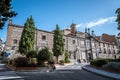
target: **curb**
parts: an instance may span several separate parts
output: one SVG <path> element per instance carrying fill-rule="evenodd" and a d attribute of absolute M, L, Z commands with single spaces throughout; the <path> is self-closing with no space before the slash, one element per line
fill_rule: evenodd
<path fill-rule="evenodd" d="M 120 78 L 110 76 L 102 74 L 98 72 L 96 72 L 86 68 L 87 67 L 82 66 L 83 71 L 84 70 L 95 74 L 98 75 L 108 78 L 116 80 L 120 80 Z"/>

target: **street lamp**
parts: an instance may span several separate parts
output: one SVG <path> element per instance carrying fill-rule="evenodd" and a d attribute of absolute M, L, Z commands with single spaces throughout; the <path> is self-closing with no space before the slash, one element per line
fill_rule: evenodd
<path fill-rule="evenodd" d="M 89 32 L 85 31 L 87 34 L 86 33 L 87 36 L 86 37 L 89 41 L 90 48 L 88 48 L 90 49 L 85 52 L 88 54 L 88 56 L 89 60 L 92 61 L 93 60 L 93 56 L 92 47 L 92 41 L 91 40 L 93 36 L 94 31 L 92 31 L 92 36 L 90 33 L 90 29 L 88 27 L 88 31 Z M 87 53 L 89 51 L 91 53 Z"/>

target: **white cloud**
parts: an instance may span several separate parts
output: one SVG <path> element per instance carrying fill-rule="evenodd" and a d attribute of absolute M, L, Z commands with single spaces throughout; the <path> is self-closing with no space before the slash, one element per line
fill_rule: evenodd
<path fill-rule="evenodd" d="M 81 23 L 79 24 L 78 25 L 77 23 L 76 28 L 82 27 L 84 25 Z"/>
<path fill-rule="evenodd" d="M 101 24 L 109 23 L 115 21 L 116 17 L 110 17 L 106 18 L 100 19 L 96 21 L 90 22 L 85 26 L 89 28 L 96 26 L 103 25 Z"/>
<path fill-rule="evenodd" d="M 108 23 L 115 22 L 116 18 L 117 17 L 110 17 L 106 18 L 103 18 L 93 21 L 86 23 L 81 23 L 77 25 L 76 24 L 76 28 L 82 27 L 86 27 L 89 28 L 101 25 Z"/>

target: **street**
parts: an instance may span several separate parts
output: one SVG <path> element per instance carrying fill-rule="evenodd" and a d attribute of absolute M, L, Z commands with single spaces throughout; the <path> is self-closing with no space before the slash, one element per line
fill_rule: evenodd
<path fill-rule="evenodd" d="M 3 71 L 0 71 L 0 80 L 89 80 L 87 79 L 92 80 L 111 80 L 113 79 L 106 78 L 92 73 L 85 71 L 81 69 L 75 69 L 77 70 L 73 69 L 75 70 L 69 69 L 71 70 L 65 69 L 67 70 L 63 69 L 65 70 L 59 69 L 61 70 L 56 70 L 53 72 L 48 72 L 34 71 L 28 72 L 30 71 L 25 72 L 27 71 L 11 71 L 8 69 L 3 69 Z M 1 66 L 0 66 L 1 68 L 3 67 Z M 5 65 L 4 68 L 6 68 Z"/>
<path fill-rule="evenodd" d="M 44 72 L 16 72 L 17 75 L 21 76 L 23 80 L 89 80 L 87 79 L 92 80 L 113 80 L 111 79 L 110 79 L 103 77 L 90 73 L 83 70 L 58 70 L 54 72 L 48 72 L 50 73 Z"/>

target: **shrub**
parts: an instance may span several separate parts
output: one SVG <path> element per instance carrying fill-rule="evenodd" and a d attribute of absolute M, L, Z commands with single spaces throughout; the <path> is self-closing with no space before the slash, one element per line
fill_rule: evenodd
<path fill-rule="evenodd" d="M 65 63 L 70 63 L 70 60 L 65 60 Z"/>
<path fill-rule="evenodd" d="M 120 70 L 120 62 L 110 62 L 102 66 L 109 69 L 117 70 Z"/>
<path fill-rule="evenodd" d="M 23 57 L 17 57 L 19 58 L 15 58 L 13 61 L 13 65 L 17 67 L 24 67 L 28 66 L 28 63 L 27 58 Z"/>
<path fill-rule="evenodd" d="M 37 63 L 38 63 L 37 58 L 29 58 L 29 66 L 34 67 L 38 66 Z"/>
<path fill-rule="evenodd" d="M 37 58 L 30 58 L 30 63 L 33 64 L 37 64 Z"/>
<path fill-rule="evenodd" d="M 69 59 L 69 54 L 66 50 L 65 52 L 65 60 L 64 58 L 65 62 L 65 63 L 69 63 L 70 62 Z"/>
<path fill-rule="evenodd" d="M 113 59 L 107 58 L 105 59 L 104 59 L 107 63 L 112 62 L 120 62 L 120 59 Z"/>
<path fill-rule="evenodd" d="M 115 59 L 115 62 L 120 62 L 120 59 Z"/>
<path fill-rule="evenodd" d="M 32 50 L 34 51 L 29 51 L 26 56 L 28 57 L 26 58 L 36 58 L 37 54 L 36 55 L 36 51 Z"/>
<path fill-rule="evenodd" d="M 114 60 L 115 59 L 111 59 L 107 58 L 108 59 L 103 59 L 108 63 L 109 62 L 113 62 Z"/>
<path fill-rule="evenodd" d="M 46 48 L 44 48 L 38 52 L 38 57 L 37 55 L 38 63 L 43 65 L 45 61 L 49 61 L 50 57 L 49 51 L 48 48 L 44 47 Z"/>
<path fill-rule="evenodd" d="M 100 66 L 104 65 L 108 63 L 103 59 L 96 59 L 92 61 L 91 62 L 90 64 L 92 65 L 102 67 Z"/>
<path fill-rule="evenodd" d="M 108 59 L 97 59 L 93 60 L 90 64 L 96 66 L 101 66 L 108 63 L 110 64 L 112 62 L 120 62 L 120 59 L 110 59 L 106 58 Z"/>
<path fill-rule="evenodd" d="M 60 60 L 60 63 L 64 64 L 65 62 L 65 60 Z"/>

